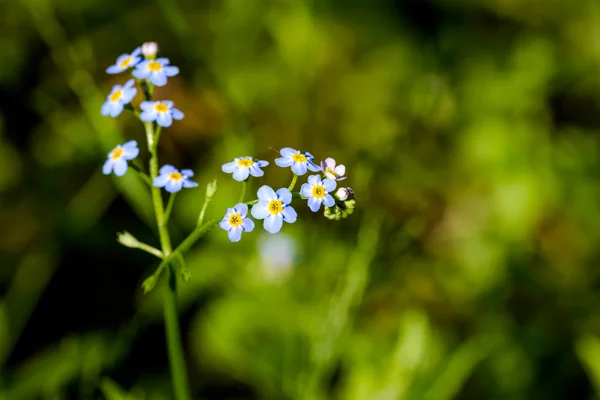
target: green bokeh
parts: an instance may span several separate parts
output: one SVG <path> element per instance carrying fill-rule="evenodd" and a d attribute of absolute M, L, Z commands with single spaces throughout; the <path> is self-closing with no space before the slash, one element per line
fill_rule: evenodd
<path fill-rule="evenodd" d="M 331 222 L 297 201 L 298 221 L 273 237 L 258 227 L 234 245 L 219 228 L 209 233 L 185 256 L 192 280 L 181 284 L 182 333 L 193 393 L 199 399 L 391 400 L 396 399 L 591 399 L 600 396 L 600 233 L 600 3 L 594 0 L 429 0 L 425 1 L 255 0 L 125 2 L 121 1 L 0 0 L 0 399 L 172 399 L 162 329 L 163 280 L 149 295 L 142 295 L 140 285 L 158 264 L 151 256 L 118 246 L 115 233 L 124 230 L 157 247 L 149 191 L 132 171 L 120 179 L 103 177 L 100 170 L 109 149 L 129 139 L 144 143 L 143 126 L 128 112 L 115 120 L 100 115 L 100 107 L 111 87 L 127 78 L 104 74 L 116 57 L 151 39 L 182 73 L 155 92 L 158 98 L 174 100 L 186 117 L 161 134 L 160 162 L 194 169 L 200 188 L 179 193 L 170 225 L 175 244 L 195 227 L 207 183 L 217 178 L 218 191 L 208 210 L 208 218 L 219 217 L 239 196 L 240 185 L 220 170 L 222 164 L 245 154 L 272 162 L 263 178 L 249 181 L 252 195 L 260 185 L 288 186 L 291 172 L 274 166 L 277 150 L 287 146 L 311 152 L 320 160 L 331 156 L 348 167 L 346 184 L 356 191 L 357 211 L 348 219 Z M 148 158 L 143 143 L 140 160 Z"/>

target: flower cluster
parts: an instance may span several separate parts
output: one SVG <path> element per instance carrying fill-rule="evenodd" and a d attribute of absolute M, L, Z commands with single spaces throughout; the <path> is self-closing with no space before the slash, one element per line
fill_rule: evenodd
<path fill-rule="evenodd" d="M 148 42 L 137 48 L 131 54 L 123 54 L 117 58 L 115 64 L 108 67 L 106 72 L 110 74 L 116 74 L 128 71 L 137 79 L 129 79 L 123 86 L 117 84 L 113 87 L 101 109 L 101 114 L 105 116 L 118 117 L 126 107 L 133 110 L 143 122 L 152 123 L 165 128 L 171 126 L 174 120 L 181 120 L 185 116 L 181 111 L 174 107 L 174 102 L 169 100 L 151 101 L 142 101 L 139 106 L 142 113 L 135 110 L 131 104 L 138 90 L 132 86 L 137 81 L 149 100 L 152 85 L 157 86 L 164 86 L 167 82 L 167 77 L 176 76 L 179 72 L 178 67 L 170 66 L 169 60 L 165 58 L 155 58 L 159 47 L 153 42 Z M 192 171 L 188 169 L 178 170 L 170 165 L 165 165 L 159 170 L 160 174 L 153 179 L 152 183 L 155 187 L 164 188 L 171 193 L 177 192 L 184 188 L 196 187 L 197 183 L 190 180 L 193 175 Z M 113 172 L 117 176 L 122 176 L 127 172 L 128 162 L 136 158 L 139 153 L 136 141 L 130 141 L 122 145 L 119 145 L 108 154 L 108 158 L 103 167 L 103 173 L 107 175 Z"/>
<path fill-rule="evenodd" d="M 289 166 L 294 174 L 294 178 L 289 188 L 281 188 L 276 191 L 264 184 L 257 192 L 258 199 L 247 203 L 251 206 L 251 214 L 255 219 L 262 220 L 264 229 L 270 233 L 276 233 L 280 231 L 284 223 L 294 223 L 297 218 L 297 213 L 291 204 L 294 197 L 305 199 L 310 210 L 317 213 L 323 204 L 325 215 L 330 219 L 339 219 L 350 214 L 346 211 L 345 215 L 341 210 L 347 210 L 350 204 L 354 210 L 353 190 L 349 188 L 339 188 L 336 193 L 337 182 L 345 179 L 345 165 L 336 165 L 335 159 L 329 158 L 320 163 L 320 168 L 314 161 L 314 155 L 287 147 L 280 150 L 281 157 L 275 160 L 276 165 L 287 168 Z M 233 174 L 233 178 L 238 181 L 245 182 L 250 176 L 261 177 L 265 173 L 259 168 L 269 165 L 267 161 L 258 160 L 249 156 L 244 156 L 222 165 L 222 171 Z M 238 227 L 242 224 L 242 218 L 247 221 L 247 208 L 242 209 L 243 213 L 238 209 L 245 203 L 240 203 L 232 209 L 228 209 L 219 226 L 229 232 L 229 236 L 232 241 L 240 241 L 242 231 Z M 322 172 L 323 176 L 318 174 L 310 175 L 297 194 L 291 192 L 298 177 L 306 174 L 309 170 L 313 172 Z M 250 228 L 243 231 L 251 231 L 255 225 Z M 334 218 L 329 217 L 334 214 Z"/>

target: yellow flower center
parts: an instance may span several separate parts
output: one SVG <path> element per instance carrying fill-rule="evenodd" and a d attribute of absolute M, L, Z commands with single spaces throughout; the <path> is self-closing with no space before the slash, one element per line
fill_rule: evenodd
<path fill-rule="evenodd" d="M 161 113 L 167 112 L 169 109 L 167 105 L 162 103 L 157 103 L 155 106 L 155 111 Z"/>
<path fill-rule="evenodd" d="M 271 213 L 272 214 L 279 214 L 282 210 L 283 206 L 281 201 L 279 200 L 272 200 L 269 202 L 268 209 Z"/>
<path fill-rule="evenodd" d="M 119 66 L 123 68 L 128 66 L 131 60 L 131 57 L 127 57 L 122 61 L 120 62 Z"/>
<path fill-rule="evenodd" d="M 237 227 L 242 224 L 243 220 L 240 214 L 234 213 L 230 215 L 229 220 L 229 224 L 233 227 Z"/>
<path fill-rule="evenodd" d="M 159 71 L 163 68 L 162 64 L 157 61 L 150 61 L 152 62 L 148 63 L 148 68 L 150 71 L 155 72 Z"/>
<path fill-rule="evenodd" d="M 327 168 L 325 172 L 328 173 L 333 174 L 331 175 L 337 176 L 337 174 L 333 169 L 329 168 Z"/>
<path fill-rule="evenodd" d="M 120 89 L 116 89 L 110 97 L 110 101 L 112 102 L 116 102 L 117 101 L 121 98 L 122 92 L 122 90 Z"/>
<path fill-rule="evenodd" d="M 111 152 L 110 156 L 112 160 L 118 159 L 122 156 L 123 152 L 123 148 L 119 147 L 116 148 L 111 151 Z"/>
<path fill-rule="evenodd" d="M 242 159 L 238 160 L 238 165 L 244 167 L 250 167 L 253 165 L 254 161 L 252 159 L 244 158 L 246 159 Z"/>
<path fill-rule="evenodd" d="M 312 193 L 313 197 L 318 198 L 322 198 L 325 196 L 326 192 L 324 187 L 320 185 L 315 185 L 312 190 Z"/>
<path fill-rule="evenodd" d="M 306 162 L 307 160 L 306 156 L 300 153 L 299 153 L 292 155 L 292 160 L 296 162 Z"/>
<path fill-rule="evenodd" d="M 169 179 L 174 181 L 178 181 L 182 179 L 183 177 L 181 173 L 177 172 L 173 172 L 169 174 Z"/>

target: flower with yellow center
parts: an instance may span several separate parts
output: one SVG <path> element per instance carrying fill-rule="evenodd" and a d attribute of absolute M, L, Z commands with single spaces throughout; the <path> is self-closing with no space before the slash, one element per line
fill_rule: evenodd
<path fill-rule="evenodd" d="M 314 158 L 309 152 L 303 152 L 290 148 L 283 148 L 280 153 L 282 157 L 275 160 L 276 164 L 281 167 L 291 167 L 292 171 L 297 175 L 304 175 L 309 170 L 316 172 L 320 171 L 320 167 L 313 163 Z"/>
<path fill-rule="evenodd" d="M 115 85 L 102 106 L 101 110 L 101 114 L 106 116 L 109 115 L 114 118 L 122 112 L 126 104 L 130 103 L 135 96 L 137 92 L 136 88 L 133 87 L 134 83 L 134 79 L 130 79 L 124 86 L 119 85 Z"/>
<path fill-rule="evenodd" d="M 167 78 L 177 75 L 179 72 L 179 68 L 169 65 L 170 63 L 169 59 L 165 58 L 160 58 L 156 59 L 148 59 L 137 64 L 135 69 L 132 73 L 135 78 L 146 80 L 156 86 L 164 86 L 167 82 Z"/>
<path fill-rule="evenodd" d="M 233 162 L 225 163 L 227 164 L 222 165 L 222 170 L 227 173 L 232 173 L 235 180 L 240 181 L 244 181 L 251 175 L 255 177 L 260 177 L 264 175 L 264 172 L 260 169 L 270 164 L 266 161 L 260 160 L 256 160 L 249 156 L 243 156 L 245 157 L 235 158 Z"/>
<path fill-rule="evenodd" d="M 327 158 L 326 160 L 321 162 L 320 166 L 323 173 L 325 174 L 326 178 L 332 179 L 338 181 L 346 179 L 345 174 L 345 165 L 340 165 L 336 166 L 336 161 L 332 158 Z"/>
<path fill-rule="evenodd" d="M 139 56 L 141 52 L 141 47 L 137 47 L 131 54 L 123 54 L 119 56 L 114 64 L 107 68 L 106 72 L 110 74 L 115 74 L 123 72 L 130 68 L 135 66 L 141 61 L 141 57 Z"/>
<path fill-rule="evenodd" d="M 142 111 L 140 115 L 140 119 L 145 122 L 149 122 L 156 121 L 159 126 L 168 127 L 172 125 L 173 119 L 178 120 L 182 119 L 184 116 L 182 112 L 176 108 L 174 108 L 174 102 L 167 100 L 157 101 L 153 102 L 149 101 L 145 101 L 140 104 Z"/>
<path fill-rule="evenodd" d="M 128 168 L 128 161 L 132 160 L 138 156 L 139 152 L 136 141 L 130 141 L 122 145 L 119 145 L 109 152 L 105 163 L 102 170 L 105 175 L 109 175 L 110 173 L 114 172 L 116 176 L 121 176 L 125 174 Z"/>
<path fill-rule="evenodd" d="M 308 206 L 313 212 L 317 212 L 323 203 L 326 207 L 332 207 L 335 203 L 335 199 L 329 193 L 336 189 L 336 182 L 331 179 L 321 179 L 319 175 L 313 175 L 308 177 L 308 183 L 303 184 L 300 191 L 301 196 L 308 199 Z"/>
<path fill-rule="evenodd" d="M 289 205 L 292 200 L 292 193 L 286 188 L 281 188 L 276 192 L 270 187 L 265 185 L 260 188 L 257 193 L 259 202 L 252 207 L 251 213 L 254 218 L 259 219 L 263 219 L 263 226 L 268 233 L 277 233 L 282 227 L 284 221 L 290 223 L 296 222 L 297 212 Z"/>
<path fill-rule="evenodd" d="M 247 217 L 248 207 L 245 203 L 238 203 L 232 208 L 228 208 L 225 215 L 219 224 L 220 227 L 228 232 L 228 237 L 233 242 L 240 241 L 242 232 L 251 232 L 254 228 L 254 223 L 251 219 Z"/>
<path fill-rule="evenodd" d="M 160 188 L 164 187 L 168 192 L 173 193 L 180 191 L 183 188 L 190 188 L 198 186 L 198 184 L 190 179 L 194 174 L 192 170 L 188 169 L 184 169 L 180 171 L 170 165 L 165 165 L 159 170 L 159 175 L 153 180 L 153 185 Z"/>

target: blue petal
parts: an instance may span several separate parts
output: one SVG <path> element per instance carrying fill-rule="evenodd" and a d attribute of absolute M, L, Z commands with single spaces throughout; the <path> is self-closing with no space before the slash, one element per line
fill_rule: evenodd
<path fill-rule="evenodd" d="M 335 180 L 328 179 L 324 179 L 322 183 L 324 187 L 327 192 L 331 192 L 335 189 L 337 185 L 335 181 Z"/>
<path fill-rule="evenodd" d="M 155 60 L 160 63 L 160 64 L 164 66 L 170 64 L 170 60 L 168 58 L 162 57 Z"/>
<path fill-rule="evenodd" d="M 183 169 L 180 171 L 182 175 L 189 178 L 194 176 L 194 172 L 190 169 Z"/>
<path fill-rule="evenodd" d="M 304 162 L 294 162 L 292 165 L 291 169 L 295 174 L 300 176 L 306 174 L 307 170 L 306 163 Z"/>
<path fill-rule="evenodd" d="M 270 200 L 274 200 L 278 199 L 276 194 L 271 187 L 267 186 L 268 185 L 263 185 L 257 192 L 257 196 L 259 200 L 266 202 L 269 202 Z"/>
<path fill-rule="evenodd" d="M 140 108 L 144 111 L 153 109 L 154 106 L 156 102 L 148 101 L 142 101 L 144 102 L 140 103 Z"/>
<path fill-rule="evenodd" d="M 255 163 L 253 166 L 248 169 L 250 174 L 255 177 L 261 177 L 265 174 L 264 173 Z"/>
<path fill-rule="evenodd" d="M 159 172 L 161 175 L 164 174 L 169 174 L 172 172 L 178 172 L 178 170 L 174 167 L 172 165 L 166 164 L 160 168 Z"/>
<path fill-rule="evenodd" d="M 123 146 L 123 153 L 122 155 L 123 159 L 128 160 L 132 160 L 136 158 L 139 154 L 139 149 L 136 147 L 127 147 Z"/>
<path fill-rule="evenodd" d="M 259 219 L 263 219 L 269 216 L 270 215 L 270 211 L 268 209 L 268 203 L 264 202 L 266 203 L 258 203 L 254 205 L 253 206 L 251 210 L 251 214 L 254 218 Z"/>
<path fill-rule="evenodd" d="M 248 218 L 244 218 L 244 219 L 241 225 L 242 229 L 246 232 L 249 232 L 253 231 L 254 227 L 255 226 L 253 221 L 252 220 Z"/>
<path fill-rule="evenodd" d="M 243 181 L 248 178 L 249 174 L 249 169 L 238 165 L 236 165 L 233 170 L 233 178 L 238 181 Z"/>
<path fill-rule="evenodd" d="M 101 115 L 106 116 L 108 116 L 110 112 L 110 103 L 111 102 L 107 101 L 102 105 L 101 111 Z"/>
<path fill-rule="evenodd" d="M 133 79 L 129 79 L 124 86 L 125 90 L 126 89 L 132 88 L 135 82 L 135 80 Z"/>
<path fill-rule="evenodd" d="M 295 222 L 297 218 L 297 214 L 294 208 L 290 206 L 285 206 L 287 207 L 284 207 L 281 213 L 282 216 L 285 222 L 289 223 L 293 223 Z"/>
<path fill-rule="evenodd" d="M 138 146 L 137 141 L 135 140 L 130 140 L 122 145 L 123 148 L 137 148 Z"/>
<path fill-rule="evenodd" d="M 332 207 L 335 203 L 335 201 L 333 197 L 329 194 L 327 194 L 324 199 L 323 202 L 324 205 L 328 207 Z"/>
<path fill-rule="evenodd" d="M 156 187 L 162 188 L 163 187 L 169 182 L 169 175 L 167 172 L 166 174 L 162 174 L 155 178 L 153 182 L 153 185 Z"/>
<path fill-rule="evenodd" d="M 125 70 L 121 67 L 117 65 L 112 65 L 107 68 L 106 71 L 109 74 L 117 74 Z"/>
<path fill-rule="evenodd" d="M 166 112 L 160 112 L 162 113 L 157 113 L 157 118 L 156 120 L 157 124 L 163 127 L 168 127 L 172 125 L 172 119 L 170 113 Z"/>
<path fill-rule="evenodd" d="M 121 102 L 124 104 L 130 103 L 131 101 L 135 96 L 137 92 L 137 88 L 127 88 L 123 90 L 121 98 Z"/>
<path fill-rule="evenodd" d="M 256 163 L 255 164 L 259 167 L 265 167 L 270 164 L 269 163 L 269 162 L 262 160 L 258 160 L 254 162 Z"/>
<path fill-rule="evenodd" d="M 141 47 L 137 47 L 131 54 L 132 57 L 138 56 L 141 52 Z"/>
<path fill-rule="evenodd" d="M 321 180 L 319 175 L 310 175 L 307 180 L 310 185 L 312 186 L 321 184 Z"/>
<path fill-rule="evenodd" d="M 160 87 L 166 85 L 167 81 L 167 77 L 163 70 L 159 70 L 161 71 L 152 72 L 150 76 L 150 80 L 155 86 Z"/>
<path fill-rule="evenodd" d="M 168 106 L 169 110 L 170 109 L 174 106 L 174 102 L 170 100 L 162 100 L 161 102 Z"/>
<path fill-rule="evenodd" d="M 234 168 L 237 164 L 236 160 L 222 165 L 222 171 L 226 173 L 232 173 Z"/>
<path fill-rule="evenodd" d="M 148 111 L 143 111 L 140 115 L 140 119 L 145 122 L 151 122 L 155 120 L 157 116 L 157 114 L 156 112 L 151 110 L 146 110 Z"/>
<path fill-rule="evenodd" d="M 314 172 L 320 172 L 321 170 L 322 169 L 311 161 L 310 161 L 306 164 L 308 165 L 308 169 Z"/>
<path fill-rule="evenodd" d="M 219 222 L 219 226 L 220 228 L 228 231 L 230 228 L 231 227 L 228 221 L 228 217 L 224 217 L 222 221 Z"/>
<path fill-rule="evenodd" d="M 121 177 L 119 176 L 123 176 L 126 172 L 128 168 L 128 165 L 126 160 L 122 159 L 119 159 L 114 161 L 114 167 L 113 167 L 115 175 Z"/>
<path fill-rule="evenodd" d="M 176 108 L 172 108 L 171 110 L 171 114 L 173 119 L 180 120 L 184 118 L 184 114 L 178 109 Z"/>
<path fill-rule="evenodd" d="M 275 159 L 276 166 L 277 165 L 281 167 L 287 167 L 291 166 L 294 162 L 291 158 L 279 158 Z"/>
<path fill-rule="evenodd" d="M 241 238 L 242 233 L 242 229 L 239 227 L 234 227 L 236 228 L 231 228 L 228 232 L 228 236 L 231 242 L 238 242 Z"/>
<path fill-rule="evenodd" d="M 246 216 L 248 212 L 248 207 L 246 204 L 242 203 L 239 203 L 234 206 L 235 211 L 240 214 L 243 218 L 246 217 Z"/>
<path fill-rule="evenodd" d="M 286 188 L 279 188 L 276 193 L 278 197 L 282 202 L 283 204 L 287 204 L 291 203 L 292 199 L 292 195 L 290 191 Z"/>
<path fill-rule="evenodd" d="M 104 175 L 108 175 L 112 172 L 114 163 L 112 159 L 110 158 L 104 163 L 102 171 Z"/>
<path fill-rule="evenodd" d="M 293 154 L 299 153 L 298 152 L 298 151 L 292 148 L 286 147 L 284 149 L 283 147 L 280 151 L 281 156 L 285 158 L 291 158 Z"/>
<path fill-rule="evenodd" d="M 123 104 L 119 102 L 115 103 L 111 103 L 110 108 L 110 116 L 114 118 L 118 116 L 123 110 Z"/>
<path fill-rule="evenodd" d="M 183 187 L 187 188 L 191 188 L 199 186 L 198 185 L 198 183 L 194 181 L 190 180 L 186 178 L 187 179 L 183 179 Z"/>
<path fill-rule="evenodd" d="M 308 183 L 304 183 L 301 188 L 300 193 L 303 197 L 307 197 L 307 198 L 312 196 L 312 185 Z"/>
<path fill-rule="evenodd" d="M 165 188 L 168 192 L 173 193 L 180 191 L 182 188 L 183 184 L 182 180 L 175 181 L 169 179 L 166 185 L 165 184 Z"/>
<path fill-rule="evenodd" d="M 141 65 L 145 62 L 142 62 L 136 66 L 136 68 L 132 73 L 132 74 L 135 78 L 142 79 L 146 79 L 150 75 L 150 71 L 145 68 L 141 67 Z"/>
<path fill-rule="evenodd" d="M 271 215 L 265 218 L 263 224 L 264 229 L 268 232 L 273 234 L 278 232 L 281 230 L 283 223 L 283 217 L 279 214 L 275 215 Z"/>
<path fill-rule="evenodd" d="M 308 200 L 308 205 L 311 210 L 311 211 L 316 212 L 319 210 L 321 204 L 321 200 L 314 197 L 310 197 Z"/>
<path fill-rule="evenodd" d="M 179 74 L 179 68 L 174 66 L 165 66 L 164 69 L 166 76 L 171 77 L 176 75 Z"/>

